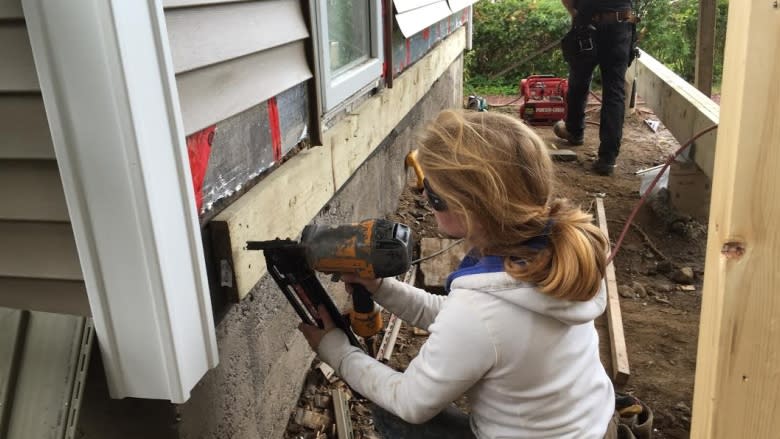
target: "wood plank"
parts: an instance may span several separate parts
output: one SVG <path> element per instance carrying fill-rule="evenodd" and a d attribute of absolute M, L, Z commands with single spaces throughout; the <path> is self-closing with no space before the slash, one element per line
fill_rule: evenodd
<path fill-rule="evenodd" d="M 277 238 L 296 238 L 303 228 L 370 155 L 430 89 L 434 83 L 462 53 L 465 41 L 465 30 L 460 28 L 441 43 L 422 59 L 396 79 L 394 87 L 371 97 L 352 112 L 352 117 L 343 119 L 325 133 L 323 137 L 324 148 L 312 148 L 303 151 L 290 159 L 223 211 L 212 222 L 225 222 L 227 234 L 213 234 L 213 248 L 228 246 L 231 255 L 224 258 L 233 274 L 233 291 L 228 295 L 243 299 L 267 271 L 262 252 L 244 250 L 247 240 L 267 240 Z"/>
<path fill-rule="evenodd" d="M 713 184 L 699 336 L 691 437 L 711 439 L 777 437 L 780 426 L 778 363 L 780 356 L 780 297 L 777 293 L 780 277 L 778 262 L 780 258 L 780 205 L 777 201 L 780 190 L 780 147 L 780 88 L 777 81 L 780 70 L 780 6 L 761 0 L 747 0 L 729 9 L 722 96 L 723 117 L 718 138 Z"/>
<path fill-rule="evenodd" d="M 21 4 L 21 0 L 0 0 L 0 19 L 23 19 L 23 12 Z"/>
<path fill-rule="evenodd" d="M 28 34 L 23 21 L 0 22 L 0 60 L 3 60 L 3 67 L 0 71 L 0 92 L 35 92 L 39 90 L 39 85 Z"/>
<path fill-rule="evenodd" d="M 717 6 L 717 0 L 699 0 L 699 9 L 697 29 L 696 59 L 695 64 L 695 85 L 701 92 L 707 96 L 711 96 L 713 81 L 713 72 L 715 49 L 715 44 L 716 22 L 718 9 Z"/>
<path fill-rule="evenodd" d="M 461 261 L 468 251 L 467 245 L 464 241 L 457 244 L 459 240 L 452 239 L 430 238 L 422 238 L 420 245 L 421 246 L 420 253 L 422 258 L 430 257 L 433 254 L 444 251 L 444 252 L 420 263 L 420 270 L 422 274 L 424 284 L 426 288 L 444 288 L 447 278 L 458 266 Z"/>
<path fill-rule="evenodd" d="M 178 73 L 229 60 L 303 39 L 309 36 L 299 0 L 276 0 L 268 1 L 250 2 L 171 10 L 165 14 L 174 68 Z"/>
<path fill-rule="evenodd" d="M 353 439 L 354 435 L 351 417 L 351 412 L 349 407 L 346 393 L 338 388 L 331 389 L 331 392 L 335 421 L 337 429 L 338 439 Z"/>
<path fill-rule="evenodd" d="M 621 386 L 626 384 L 630 376 L 630 372 L 621 311 L 614 263 L 610 262 L 607 267 L 605 279 L 607 292 L 607 318 L 610 337 L 610 341 L 612 364 L 613 368 L 611 377 L 615 385 Z M 603 234 L 609 239 L 609 234 L 604 205 L 602 198 L 596 198 L 597 214 L 599 226 Z"/>
<path fill-rule="evenodd" d="M 0 221 L 0 240 L 3 244 L 0 248 L 0 276 L 11 277 L 68 280 L 83 280 L 72 229 L 69 223 L 37 223 Z"/>
<path fill-rule="evenodd" d="M 87 316 L 91 315 L 85 283 L 81 281 L 73 281 L 0 277 L 0 307 L 23 309 L 38 311 Z"/>
<path fill-rule="evenodd" d="M 25 311 L 5 308 L 0 308 L 0 437 L 6 438 L 15 391 L 19 367 L 19 359 L 23 346 L 29 313 Z"/>
<path fill-rule="evenodd" d="M 55 156 L 51 137 L 42 97 L 38 94 L 32 95 L 0 95 L 0 130 L 3 134 L 3 140 L 0 144 L 0 159 L 35 159 L 54 160 Z"/>
<path fill-rule="evenodd" d="M 68 222 L 69 218 L 62 184 L 56 161 L 20 160 L 5 160 L 0 162 L 0 220 L 49 221 Z"/>
<path fill-rule="evenodd" d="M 177 75 L 177 82 L 185 133 L 188 135 L 243 111 L 311 78 L 312 74 L 307 61 L 303 40 L 292 43 L 211 66 Z"/>
<path fill-rule="evenodd" d="M 697 132 L 719 123 L 720 107 L 707 96 L 648 54 L 643 51 L 637 61 L 637 92 L 680 143 L 687 141 Z M 697 139 L 689 155 L 708 176 L 712 179 L 717 129 Z"/>
<path fill-rule="evenodd" d="M 79 364 L 85 318 L 56 314 L 33 312 L 30 317 L 16 385 L 17 389 L 10 415 L 7 439 L 50 438 L 63 438 L 67 429 L 68 417 L 75 375 Z"/>

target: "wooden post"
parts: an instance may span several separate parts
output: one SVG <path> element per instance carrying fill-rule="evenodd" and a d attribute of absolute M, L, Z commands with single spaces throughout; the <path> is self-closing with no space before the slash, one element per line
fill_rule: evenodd
<path fill-rule="evenodd" d="M 777 81 L 780 71 L 780 5 L 773 0 L 746 0 L 729 11 L 722 100 L 722 117 L 717 142 L 698 351 L 691 438 L 719 439 L 777 437 L 780 426 L 780 307 L 778 261 L 780 257 L 780 205 L 777 201 L 780 190 L 780 147 L 780 87 Z"/>
<path fill-rule="evenodd" d="M 695 71 L 695 86 L 707 96 L 711 96 L 712 91 L 713 79 L 714 50 L 715 32 L 717 12 L 717 0 L 699 0 L 699 14 L 697 36 Z"/>

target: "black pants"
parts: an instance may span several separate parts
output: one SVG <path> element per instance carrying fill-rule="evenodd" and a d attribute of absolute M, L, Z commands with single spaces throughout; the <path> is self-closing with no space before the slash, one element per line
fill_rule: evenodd
<path fill-rule="evenodd" d="M 430 420 L 422 424 L 410 424 L 372 403 L 371 409 L 375 430 L 385 439 L 476 439 L 470 428 L 469 417 L 453 405 L 447 408 Z"/>
<path fill-rule="evenodd" d="M 566 121 L 567 131 L 574 137 L 581 137 L 585 127 L 585 109 L 593 73 L 596 66 L 600 67 L 603 87 L 600 132 L 599 161 L 608 164 L 614 164 L 620 149 L 625 111 L 625 76 L 629 62 L 633 30 L 632 23 L 614 23 L 610 24 L 596 25 L 596 30 L 593 38 L 597 53 L 595 57 L 579 55 L 573 57 L 569 64 L 568 111 Z"/>

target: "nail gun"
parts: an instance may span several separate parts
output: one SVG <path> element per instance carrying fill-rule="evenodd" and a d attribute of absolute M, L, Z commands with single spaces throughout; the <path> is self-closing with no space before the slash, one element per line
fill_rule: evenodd
<path fill-rule="evenodd" d="M 302 320 L 306 323 L 323 327 L 318 312 L 318 306 L 323 304 L 336 326 L 345 331 L 352 344 L 362 348 L 354 334 L 365 338 L 368 349 L 372 350 L 372 337 L 382 330 L 383 325 L 381 315 L 370 294 L 361 284 L 352 284 L 353 307 L 348 320 L 341 314 L 318 280 L 314 271 L 338 275 L 351 272 L 363 278 L 379 278 L 395 276 L 407 272 L 410 266 L 412 257 L 411 231 L 406 225 L 382 219 L 373 219 L 354 224 L 330 225 L 309 225 L 304 228 L 300 241 L 281 239 L 266 241 L 247 241 L 247 250 L 263 250 L 268 271 Z"/>

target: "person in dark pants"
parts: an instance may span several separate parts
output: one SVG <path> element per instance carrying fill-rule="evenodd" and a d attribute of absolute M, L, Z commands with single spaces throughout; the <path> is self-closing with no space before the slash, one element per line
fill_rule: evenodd
<path fill-rule="evenodd" d="M 620 149 L 625 108 L 625 74 L 633 58 L 636 17 L 632 12 L 631 0 L 561 0 L 574 19 L 572 29 L 562 43 L 565 58 L 569 65 L 569 86 L 567 98 L 568 111 L 566 119 L 555 124 L 554 131 L 556 135 L 574 145 L 582 145 L 585 125 L 585 109 L 593 73 L 596 66 L 600 67 L 603 88 L 600 124 L 600 144 L 597 161 L 593 164 L 593 171 L 600 175 L 611 175 Z"/>

